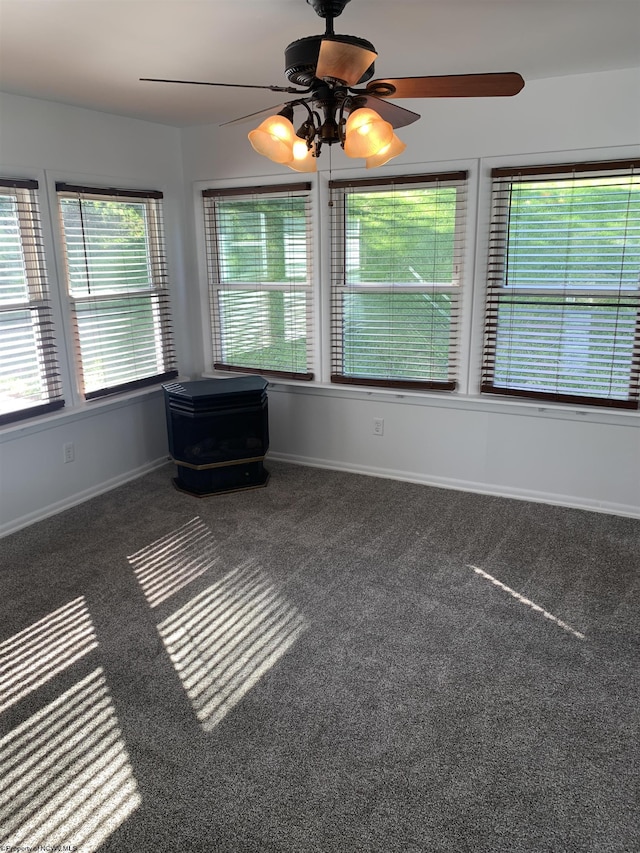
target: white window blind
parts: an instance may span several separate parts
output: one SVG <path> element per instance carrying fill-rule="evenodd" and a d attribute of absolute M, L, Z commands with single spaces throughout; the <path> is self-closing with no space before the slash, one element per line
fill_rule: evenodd
<path fill-rule="evenodd" d="M 332 382 L 405 388 L 455 390 L 459 355 L 460 296 L 465 235 L 467 172 L 448 173 L 363 180 L 330 182 L 332 221 Z"/>
<path fill-rule="evenodd" d="M 310 183 L 203 191 L 209 285 L 215 368 L 308 380 L 312 379 L 313 322 L 311 212 Z"/>
<path fill-rule="evenodd" d="M 482 392 L 637 409 L 639 401 L 640 363 L 640 161 L 575 164 L 493 170 L 493 213 L 490 237 Z"/>
<path fill-rule="evenodd" d="M 177 376 L 170 324 L 170 312 L 162 217 L 162 193 L 154 191 L 104 189 L 57 184 L 65 249 L 68 285 L 81 368 L 83 394 L 89 399 L 163 381 Z"/>
<path fill-rule="evenodd" d="M 0 179 L 0 424 L 40 414 L 62 407 L 64 403 L 61 394 L 50 300 L 46 276 L 36 181 Z"/>

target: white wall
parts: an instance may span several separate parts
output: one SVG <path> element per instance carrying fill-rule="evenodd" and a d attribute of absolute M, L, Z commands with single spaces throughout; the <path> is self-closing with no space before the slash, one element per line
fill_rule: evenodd
<path fill-rule="evenodd" d="M 443 160 L 506 156 L 632 145 L 640 143 L 640 111 L 637 104 L 640 91 L 640 68 L 629 70 L 528 81 L 522 92 L 513 98 L 405 100 L 396 102 L 421 114 L 421 120 L 398 131 L 408 149 L 392 163 L 413 170 Z M 186 182 L 192 181 L 283 175 L 283 169 L 251 151 L 246 135 L 254 124 L 250 122 L 222 127 L 208 124 L 183 130 L 183 159 Z M 335 146 L 331 149 L 334 178 L 340 170 L 351 169 L 352 162 Z M 324 151 L 318 165 L 326 173 L 329 167 L 329 152 Z M 289 177 L 296 173 L 284 170 Z"/>
<path fill-rule="evenodd" d="M 460 392 L 453 395 L 414 395 L 346 389 L 328 384 L 326 327 L 322 339 L 322 372 L 319 383 L 276 383 L 269 389 L 271 453 L 276 458 L 452 487 L 640 516 L 640 414 L 496 400 L 478 396 L 477 357 L 480 343 L 478 322 L 464 344 L 471 368 Z M 497 164 L 561 162 L 573 159 L 609 159 L 640 154 L 640 69 L 533 81 L 514 99 L 403 102 L 423 115 L 421 121 L 400 131 L 408 150 L 385 171 L 407 173 L 459 167 L 469 168 L 474 186 L 472 196 L 478 199 L 476 232 L 479 236 L 467 274 L 468 315 L 473 307 L 481 315 L 490 168 Z M 250 151 L 246 136 L 251 124 L 221 128 L 208 125 L 183 131 L 183 168 L 197 208 L 201 182 L 220 185 L 272 179 L 284 171 Z M 343 177 L 354 172 L 341 151 L 323 152 L 316 181 L 322 195 L 329 177 Z M 385 418 L 384 437 L 372 436 L 372 417 Z M 199 238 L 197 217 L 189 216 L 193 247 Z M 327 276 L 319 269 L 320 298 L 326 298 Z M 328 225 L 320 205 L 321 229 Z M 295 174 L 286 169 L 287 177 L 296 180 Z"/>
<path fill-rule="evenodd" d="M 640 426 L 636 415 L 596 419 L 596 415 L 517 404 L 496 405 L 489 401 L 444 399 L 429 395 L 418 402 L 411 395 L 359 394 L 324 387 L 315 393 L 308 389 L 275 385 L 269 389 L 271 456 L 295 462 L 390 477 L 445 487 L 567 505 L 640 517 Z M 384 435 L 380 437 L 372 434 L 373 417 L 384 418 Z"/>
<path fill-rule="evenodd" d="M 168 453 L 163 399 L 160 391 L 156 390 L 81 410 L 71 411 L 15 428 L 11 433 L 0 434 L 0 536 L 94 496 L 166 462 Z M 73 442 L 75 458 L 71 463 L 63 463 L 63 444 Z"/>
<path fill-rule="evenodd" d="M 65 309 L 59 290 L 60 257 L 55 244 L 55 180 L 112 186 L 163 190 L 168 259 L 180 372 L 190 374 L 195 361 L 199 366 L 198 319 L 190 320 L 184 270 L 184 190 L 180 152 L 179 129 L 16 96 L 0 95 L 0 176 L 34 178 L 39 181 L 46 254 L 56 320 L 62 325 Z M 114 486 L 166 459 L 168 450 L 161 391 L 147 391 L 122 398 L 84 403 L 77 397 L 71 366 L 60 352 L 66 409 L 51 416 L 27 420 L 0 428 L 0 535 Z M 62 446 L 67 442 L 75 443 L 75 462 L 63 464 Z"/>
<path fill-rule="evenodd" d="M 459 395 L 401 395 L 329 386 L 324 329 L 321 379 L 313 387 L 280 383 L 270 388 L 271 452 L 276 457 L 453 487 L 552 501 L 640 516 L 640 420 L 638 414 L 615 414 L 478 399 L 472 374 Z M 165 224 L 180 374 L 198 376 L 206 365 L 201 337 L 201 311 L 206 310 L 194 192 L 198 181 L 233 183 L 277 178 L 283 171 L 249 150 L 245 126 L 178 129 L 15 96 L 0 95 L 0 174 L 38 179 L 54 210 L 53 188 L 56 180 L 162 189 L 165 196 Z M 531 82 L 517 98 L 498 101 L 406 101 L 424 117 L 401 132 L 408 149 L 387 171 L 426 171 L 443 163 L 464 162 L 479 184 L 473 193 L 482 208 L 488 170 L 495 160 L 508 163 L 519 157 L 532 162 L 568 157 L 627 155 L 640 140 L 640 70 Z M 84 404 L 75 396 L 70 366 L 62 363 L 68 408 L 50 416 L 0 428 L 0 536 L 148 470 L 167 456 L 163 400 L 158 390 Z M 58 287 L 59 260 L 53 229 L 45 220 L 45 241 L 54 292 Z M 332 176 L 346 175 L 351 164 L 340 151 L 331 151 Z M 322 194 L 325 190 L 330 159 L 325 151 L 316 181 Z M 75 445 L 76 461 L 64 465 L 61 446 L 71 440 Z M 385 417 L 385 436 L 371 435 L 372 417 Z M 482 283 L 482 247 L 477 248 L 476 288 Z M 328 282 L 319 268 L 318 285 L 325 296 Z M 60 321 L 65 309 L 60 299 L 54 306 Z M 467 355 L 479 342 L 469 339 Z M 486 222 L 479 216 L 479 234 Z M 474 279 L 471 263 L 468 284 Z"/>

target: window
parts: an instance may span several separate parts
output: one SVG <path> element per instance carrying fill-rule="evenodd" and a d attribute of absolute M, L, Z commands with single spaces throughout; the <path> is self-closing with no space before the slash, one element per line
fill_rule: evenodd
<path fill-rule="evenodd" d="M 46 412 L 63 407 L 54 339 L 49 292 L 46 278 L 37 194 L 38 182 L 0 179 L 0 424 Z"/>
<path fill-rule="evenodd" d="M 162 193 L 156 192 L 92 188 L 57 184 L 66 259 L 67 282 L 80 361 L 82 391 L 87 399 L 158 382 L 177 376 L 170 326 L 170 314 L 161 205 Z"/>
<path fill-rule="evenodd" d="M 310 184 L 203 191 L 210 300 L 214 341 L 214 368 L 261 373 L 307 380 L 312 379 L 312 267 L 310 205 Z"/>
<path fill-rule="evenodd" d="M 640 160 L 512 169 L 493 170 L 493 214 L 490 240 L 482 392 L 638 409 L 640 373 Z"/>
<path fill-rule="evenodd" d="M 366 180 L 330 182 L 332 201 L 332 382 L 423 389 L 454 390 L 457 380 L 459 318 L 466 203 L 466 172 Z"/>

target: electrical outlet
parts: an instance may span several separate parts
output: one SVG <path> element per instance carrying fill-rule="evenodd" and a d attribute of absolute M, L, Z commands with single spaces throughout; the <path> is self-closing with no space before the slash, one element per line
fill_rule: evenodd
<path fill-rule="evenodd" d="M 373 422 L 373 434 L 375 435 L 382 436 L 384 433 L 384 419 L 379 417 L 374 417 Z"/>
<path fill-rule="evenodd" d="M 68 463 L 73 462 L 75 458 L 74 445 L 72 442 L 68 442 L 63 445 L 63 459 L 64 463 Z"/>

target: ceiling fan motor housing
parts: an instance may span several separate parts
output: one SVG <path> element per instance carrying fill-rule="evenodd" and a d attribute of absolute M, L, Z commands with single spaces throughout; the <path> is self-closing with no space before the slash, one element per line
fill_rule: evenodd
<path fill-rule="evenodd" d="M 318 62 L 321 43 L 327 35 L 317 35 L 299 39 L 289 44 L 285 50 L 285 73 L 288 79 L 297 86 L 310 87 L 316 79 L 315 73 Z M 375 53 L 375 47 L 367 40 L 359 37 L 347 35 L 331 35 L 331 41 L 338 41 L 366 49 Z M 358 82 L 362 83 L 372 78 L 375 72 L 375 63 L 372 63 L 362 76 Z"/>
<path fill-rule="evenodd" d="M 313 7 L 317 14 L 321 17 L 338 17 L 342 12 L 347 4 L 351 0 L 307 0 L 307 3 Z"/>

